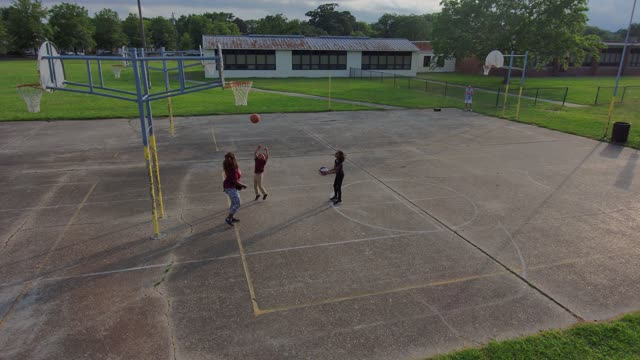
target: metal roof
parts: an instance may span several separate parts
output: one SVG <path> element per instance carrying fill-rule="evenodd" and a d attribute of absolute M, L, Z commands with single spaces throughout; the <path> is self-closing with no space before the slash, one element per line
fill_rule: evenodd
<path fill-rule="evenodd" d="M 407 39 L 374 38 L 358 37 L 338 37 L 334 36 L 316 37 L 307 37 L 296 35 L 290 35 L 284 36 L 270 35 L 227 36 L 211 35 L 203 35 L 203 47 L 206 49 L 215 49 L 218 43 L 224 49 L 245 49 L 278 50 L 311 50 L 334 51 L 408 51 L 412 52 L 420 50 Z"/>
<path fill-rule="evenodd" d="M 423 51 L 428 51 L 433 50 L 433 45 L 432 47 L 431 41 L 413 41 L 412 43 L 419 49 Z"/>

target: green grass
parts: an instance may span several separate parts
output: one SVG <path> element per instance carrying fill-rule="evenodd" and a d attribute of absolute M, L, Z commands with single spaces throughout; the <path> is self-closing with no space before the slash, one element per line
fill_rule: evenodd
<path fill-rule="evenodd" d="M 525 79 L 525 87 L 530 88 L 569 87 L 567 101 L 572 103 L 590 105 L 594 104 L 598 86 L 607 87 L 613 87 L 615 84 L 615 77 L 531 77 Z M 480 74 L 476 75 L 452 73 L 423 73 L 418 75 L 419 77 L 436 80 L 464 84 L 495 89 L 504 87 L 503 82 L 503 77 L 499 76 L 485 76 Z M 619 86 L 640 86 L 640 77 L 627 76 L 621 78 Z M 607 103 L 611 99 L 613 90 L 611 89 L 602 90 L 598 102 Z M 632 90 L 635 92 L 630 96 L 636 99 L 640 99 L 640 88 Z M 511 84 L 517 87 L 520 81 L 519 77 L 512 78 Z"/>
<path fill-rule="evenodd" d="M 339 78 L 331 80 L 331 95 L 337 98 L 413 108 L 453 107 L 463 108 L 464 87 L 447 86 L 445 98 L 445 85 L 441 83 L 428 83 L 428 92 L 425 92 L 425 82 L 396 78 L 395 83 L 393 78 L 364 80 Z M 608 104 L 593 106 L 586 106 L 579 108 L 564 107 L 539 100 L 536 104 L 532 99 L 522 98 L 520 115 L 517 121 L 599 140 L 601 139 L 606 125 L 608 110 Z M 291 79 L 254 79 L 254 86 L 260 88 L 325 96 L 329 96 L 329 81 L 325 78 L 295 78 Z M 476 91 L 474 98 L 474 111 L 493 116 L 516 120 L 516 96 L 509 96 L 504 114 L 501 106 L 496 107 L 496 103 L 503 104 L 504 97 L 495 93 Z M 640 106 L 640 101 L 626 101 L 625 103 L 616 105 L 612 121 L 624 121 L 632 124 L 627 146 L 640 147 L 640 114 L 637 110 Z M 558 98 L 559 93 L 552 91 L 541 91 L 538 96 L 554 99 Z M 527 91 L 524 95 L 534 98 L 534 94 Z"/>
<path fill-rule="evenodd" d="M 431 358 L 435 360 L 478 360 L 493 359 L 497 360 L 506 359 L 543 359 L 547 360 L 586 359 L 640 359 L 640 313 L 631 313 L 620 319 L 604 323 L 597 323 L 581 324 L 566 330 L 552 330 L 524 338 L 502 341 L 492 341 L 482 348 L 474 349 L 469 349 Z"/>
<path fill-rule="evenodd" d="M 98 96 L 59 91 L 42 95 L 40 113 L 29 113 L 24 102 L 15 89 L 15 85 L 38 82 L 35 60 L 29 61 L 0 61 L 0 96 L 1 120 L 48 120 L 71 119 L 124 118 L 136 117 L 138 112 L 136 103 Z M 362 110 L 371 109 L 370 107 L 332 102 L 330 110 L 328 101 L 299 98 L 280 95 L 254 92 L 249 95 L 249 105 L 245 107 L 235 107 L 232 91 L 218 88 L 172 98 L 175 116 L 184 116 L 226 114 L 291 112 L 316 112 L 332 110 Z M 103 63 L 103 74 L 105 85 L 122 90 L 136 91 L 131 67 L 122 71 L 121 79 L 115 80 L 109 63 Z M 67 80 L 79 82 L 87 82 L 85 62 L 70 61 L 65 64 Z M 167 100 L 161 100 L 153 103 L 154 116 L 168 116 Z M 159 91 L 164 84 L 162 73 L 151 71 L 153 91 Z M 197 79 L 203 68 L 197 67 L 188 72 L 188 78 Z M 98 82 L 98 73 L 94 62 L 93 67 L 94 84 Z M 171 82 L 172 89 L 178 86 L 175 75 Z"/>

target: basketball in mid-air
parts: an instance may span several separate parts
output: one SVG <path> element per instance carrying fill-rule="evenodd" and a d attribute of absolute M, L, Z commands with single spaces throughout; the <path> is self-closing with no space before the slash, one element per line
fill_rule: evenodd
<path fill-rule="evenodd" d="M 254 113 L 250 115 L 250 121 L 255 124 L 259 122 L 261 119 L 260 115 Z"/>

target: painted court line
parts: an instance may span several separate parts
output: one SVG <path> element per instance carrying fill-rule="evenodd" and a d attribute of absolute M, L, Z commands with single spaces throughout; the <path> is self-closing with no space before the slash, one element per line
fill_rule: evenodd
<path fill-rule="evenodd" d="M 49 251 L 45 257 L 36 267 L 35 275 L 38 275 L 47 264 L 51 255 L 55 250 L 60 242 L 64 237 L 68 229 L 80 212 L 89 197 L 97 186 L 98 182 L 96 182 L 89 190 L 76 210 L 70 218 L 63 230 L 49 250 Z M 40 280 L 36 278 L 29 281 L 25 284 L 7 312 L 0 321 L 0 329 L 1 329 L 6 320 L 9 318 L 17 306 L 35 282 Z"/>
<path fill-rule="evenodd" d="M 372 292 L 356 294 L 348 296 L 327 299 L 300 304 L 263 309 L 259 315 L 292 310 L 341 302 L 376 296 L 401 292 L 430 287 L 437 286 L 447 285 L 469 281 L 503 275 L 510 274 L 506 271 L 499 272 L 496 272 L 452 279 L 432 282 L 428 283 L 397 288 Z"/>

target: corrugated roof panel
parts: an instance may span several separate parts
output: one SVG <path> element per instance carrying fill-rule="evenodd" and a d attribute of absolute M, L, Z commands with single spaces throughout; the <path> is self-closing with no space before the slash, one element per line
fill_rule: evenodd
<path fill-rule="evenodd" d="M 419 49 L 412 43 L 405 39 L 370 38 L 350 37 L 312 37 L 290 36 L 227 36 L 203 35 L 203 47 L 206 49 L 215 49 L 216 45 L 219 43 L 223 49 L 251 49 L 274 50 L 306 50 L 341 51 L 418 51 Z"/>

